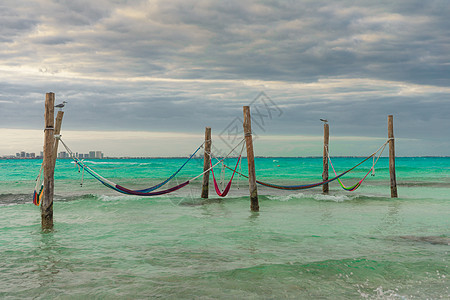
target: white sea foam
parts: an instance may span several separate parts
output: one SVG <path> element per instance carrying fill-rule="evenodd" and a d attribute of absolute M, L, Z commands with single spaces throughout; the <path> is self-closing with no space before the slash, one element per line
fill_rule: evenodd
<path fill-rule="evenodd" d="M 318 201 L 329 201 L 340 202 L 349 201 L 354 199 L 354 196 L 338 195 L 332 195 L 314 194 L 296 193 L 296 194 L 269 196 L 267 197 L 271 200 L 284 201 L 288 201 L 298 199 L 311 198 Z"/>
<path fill-rule="evenodd" d="M 17 203 L 0 203 L 0 206 L 6 207 L 7 206 L 14 206 L 19 204 Z"/>
<path fill-rule="evenodd" d="M 269 196 L 267 197 L 271 200 L 282 201 L 289 201 L 295 199 L 300 199 L 309 197 L 309 195 L 306 195 L 302 193 L 296 193 L 298 194 L 281 195 Z"/>
<path fill-rule="evenodd" d="M 100 195 L 98 196 L 98 200 L 106 202 L 113 202 L 126 200 L 145 199 L 151 198 L 152 199 L 161 199 L 161 198 L 165 199 L 170 198 L 174 198 L 173 196 L 165 195 L 161 195 L 149 197 L 145 197 L 130 195 L 126 195 L 123 194 L 119 195 Z"/>
<path fill-rule="evenodd" d="M 314 199 L 320 201 L 327 201 L 342 202 L 352 200 L 355 198 L 351 196 L 350 197 L 345 195 L 330 195 L 316 194 L 312 196 L 313 198 Z"/>
<path fill-rule="evenodd" d="M 133 197 L 132 196 L 126 195 L 113 195 L 115 196 L 107 195 L 99 195 L 98 198 L 100 201 L 109 202 L 115 202 L 121 200 L 128 200 Z"/>

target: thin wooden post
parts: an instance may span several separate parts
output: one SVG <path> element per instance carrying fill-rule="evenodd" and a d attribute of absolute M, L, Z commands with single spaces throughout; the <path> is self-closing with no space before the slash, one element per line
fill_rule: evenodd
<path fill-rule="evenodd" d="M 324 125 L 324 139 L 323 158 L 323 172 L 322 177 L 323 181 L 329 180 L 328 179 L 328 173 L 329 169 L 328 162 L 328 157 L 329 137 L 329 126 L 326 122 Z M 323 193 L 324 194 L 328 194 L 329 190 L 329 186 L 328 183 L 322 185 Z"/>
<path fill-rule="evenodd" d="M 251 119 L 250 110 L 249 106 L 243 106 L 244 121 L 243 123 L 247 153 L 248 167 L 249 177 L 248 175 L 249 181 L 249 187 L 251 206 L 250 205 L 251 211 L 255 212 L 259 211 L 259 207 L 257 191 L 256 180 L 255 168 L 253 146 L 252 140 Z"/>
<path fill-rule="evenodd" d="M 389 164 L 390 178 L 391 198 L 396 198 L 398 197 L 396 180 L 395 163 L 395 142 L 394 138 L 393 121 L 393 115 L 389 115 L 388 118 L 388 127 L 389 149 Z"/>
<path fill-rule="evenodd" d="M 44 184 L 43 197 L 41 205 L 41 225 L 43 230 L 51 230 L 53 227 L 53 204 L 54 182 L 54 165 L 53 161 L 54 139 L 54 107 L 55 97 L 54 93 L 47 93 L 45 101 L 45 121 L 43 159 L 44 171 L 43 169 L 44 179 Z"/>
<path fill-rule="evenodd" d="M 209 183 L 210 171 L 208 170 L 210 167 L 210 163 L 211 141 L 211 128 L 206 126 L 205 131 L 204 158 L 204 167 L 203 169 L 205 173 L 203 175 L 202 191 L 201 196 L 203 198 L 208 198 L 209 194 Z"/>
<path fill-rule="evenodd" d="M 55 123 L 54 135 L 60 135 L 61 128 L 62 122 L 63 117 L 64 113 L 63 111 L 58 111 Z M 55 142 L 53 152 L 53 161 L 54 167 L 56 164 L 57 155 L 58 149 L 59 139 L 55 139 Z"/>

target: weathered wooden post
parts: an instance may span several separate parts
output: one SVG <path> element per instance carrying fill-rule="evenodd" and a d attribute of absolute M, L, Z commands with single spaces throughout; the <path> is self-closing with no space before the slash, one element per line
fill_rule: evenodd
<path fill-rule="evenodd" d="M 396 181 L 395 162 L 395 142 L 394 138 L 393 121 L 393 115 L 389 115 L 388 118 L 388 127 L 389 149 L 389 164 L 390 178 L 391 198 L 398 198 Z"/>
<path fill-rule="evenodd" d="M 58 111 L 55 123 L 54 136 L 60 135 L 61 128 L 62 122 L 63 117 L 64 113 L 63 111 Z M 55 142 L 53 152 L 53 161 L 54 167 L 56 164 L 57 155 L 58 149 L 59 139 L 55 138 Z"/>
<path fill-rule="evenodd" d="M 41 226 L 43 230 L 51 230 L 53 227 L 53 204 L 54 182 L 54 163 L 53 159 L 54 143 L 54 107 L 55 97 L 54 93 L 47 93 L 45 101 L 45 123 L 44 138 L 43 161 L 44 170 L 43 171 L 44 178 L 43 197 L 41 205 Z"/>
<path fill-rule="evenodd" d="M 210 170 L 209 172 L 210 164 L 211 140 L 211 128 L 206 126 L 205 130 L 205 134 L 204 155 L 204 167 L 203 169 L 205 173 L 203 175 L 202 191 L 201 196 L 203 198 L 208 198 L 209 194 L 209 184 Z"/>
<path fill-rule="evenodd" d="M 251 121 L 250 109 L 248 105 L 243 107 L 244 120 L 243 124 L 247 151 L 248 169 L 249 175 L 248 174 L 249 182 L 249 186 L 251 206 L 250 205 L 251 211 L 255 212 L 259 211 L 259 207 L 257 191 L 255 170 L 254 157 L 252 138 Z"/>
<path fill-rule="evenodd" d="M 328 173 L 329 169 L 328 162 L 328 157 L 329 137 L 329 127 L 328 123 L 324 123 L 324 139 L 323 158 L 323 172 L 322 177 L 323 181 L 329 180 L 328 179 Z M 329 186 L 328 183 L 322 185 L 323 193 L 324 194 L 328 194 L 329 190 Z"/>

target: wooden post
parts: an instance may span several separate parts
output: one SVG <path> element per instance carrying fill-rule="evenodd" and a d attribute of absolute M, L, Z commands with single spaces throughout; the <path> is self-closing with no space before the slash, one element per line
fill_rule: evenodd
<path fill-rule="evenodd" d="M 211 141 L 211 128 L 206 126 L 205 131 L 204 158 L 204 167 L 203 169 L 205 173 L 203 175 L 202 191 L 201 196 L 203 198 L 208 198 L 209 192 L 209 183 L 210 171 L 206 171 L 210 168 L 210 163 Z"/>
<path fill-rule="evenodd" d="M 243 107 L 244 119 L 243 125 L 244 129 L 245 139 L 247 151 L 248 168 L 249 176 L 248 175 L 249 181 L 249 187 L 251 206 L 250 205 L 251 211 L 255 212 L 259 211 L 259 207 L 257 191 L 256 180 L 255 168 L 253 147 L 252 138 L 250 109 L 248 105 Z"/>
<path fill-rule="evenodd" d="M 53 160 L 54 138 L 54 107 L 55 97 L 54 93 L 47 93 L 45 101 L 45 121 L 43 159 L 44 171 L 43 169 L 44 179 L 44 184 L 43 197 L 41 205 L 41 225 L 43 230 L 51 230 L 53 227 L 53 203 L 54 181 L 54 165 Z"/>
<path fill-rule="evenodd" d="M 324 125 L 324 139 L 323 158 L 323 172 L 322 177 L 323 181 L 329 180 L 328 179 L 328 173 L 329 169 L 328 162 L 328 156 L 329 136 L 329 126 L 326 122 Z M 324 194 L 328 194 L 329 190 L 329 186 L 328 183 L 322 185 L 323 193 Z"/>
<path fill-rule="evenodd" d="M 393 125 L 393 115 L 389 115 L 388 118 L 388 127 L 389 149 L 389 164 L 390 178 L 391 198 L 398 198 L 396 181 L 395 164 L 395 145 Z"/>
<path fill-rule="evenodd" d="M 62 121 L 64 113 L 63 111 L 58 111 L 55 123 L 54 135 L 59 135 L 61 130 Z M 59 139 L 55 139 L 55 142 L 53 152 L 53 163 L 55 167 L 56 162 L 58 149 Z"/>

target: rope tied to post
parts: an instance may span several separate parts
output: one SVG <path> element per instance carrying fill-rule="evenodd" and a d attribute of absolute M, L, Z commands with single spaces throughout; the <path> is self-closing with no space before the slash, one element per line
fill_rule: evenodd
<path fill-rule="evenodd" d="M 338 177 L 337 179 L 341 187 L 345 190 L 350 191 L 354 191 L 359 188 L 368 175 L 372 172 L 372 176 L 375 176 L 375 166 L 382 154 L 390 139 L 388 139 L 385 143 L 367 158 L 373 158 L 373 161 L 372 166 L 362 179 L 361 179 L 356 183 L 350 187 L 346 187 Z M 337 176 L 337 174 L 334 167 L 327 149 L 327 156 L 331 166 L 336 176 Z M 377 158 L 375 161 L 375 157 L 377 153 L 379 153 Z"/>
<path fill-rule="evenodd" d="M 85 171 L 88 173 L 101 183 L 107 187 L 120 193 L 128 195 L 143 196 L 154 196 L 166 194 L 173 192 L 186 186 L 207 172 L 220 163 L 230 155 L 244 140 L 244 139 L 237 145 L 221 160 L 209 168 L 198 175 L 175 186 L 164 190 L 154 191 L 170 180 L 166 180 L 159 184 L 150 188 L 145 189 L 141 190 L 134 190 L 126 188 L 111 181 L 102 176 L 96 172 L 76 157 L 71 149 L 70 149 L 60 137 L 60 141 L 70 156 L 79 167 L 83 168 L 83 172 Z M 176 171 L 173 175 L 168 178 L 172 179 L 179 171 L 195 154 L 204 144 L 203 142 L 197 149 L 183 165 L 180 169 Z"/>
<path fill-rule="evenodd" d="M 370 155 L 354 166 L 339 174 L 335 173 L 335 177 L 319 182 L 309 184 L 299 185 L 291 185 L 291 186 L 268 183 L 262 181 L 256 180 L 256 183 L 271 188 L 286 190 L 299 190 L 308 189 L 320 186 L 333 181 L 337 180 L 346 174 L 350 172 L 377 154 L 380 150 L 385 148 L 388 142 L 387 141 L 376 151 Z M 361 179 L 358 184 L 353 186 L 345 190 L 352 191 L 357 189 L 361 184 L 367 176 L 367 174 L 362 181 Z M 248 178 L 248 176 L 243 174 L 237 170 L 236 173 L 245 178 Z M 229 167 L 230 166 L 225 165 L 225 167 L 233 171 L 233 168 Z M 374 162 L 376 163 L 380 157 L 382 152 L 378 155 L 378 159 Z M 368 172 L 372 171 L 372 167 Z"/>
<path fill-rule="evenodd" d="M 236 165 L 233 171 L 231 178 L 224 189 L 223 184 L 222 186 L 222 190 L 224 191 L 220 191 L 220 189 L 216 180 L 213 168 L 211 168 L 211 173 L 212 173 L 215 190 L 218 196 L 223 197 L 227 195 L 230 190 L 234 175 L 236 174 L 239 163 L 240 164 L 245 143 L 243 143 Z M 224 170 L 226 166 L 222 163 L 223 166 L 222 170 Z M 210 158 L 210 166 L 212 166 L 212 162 Z M 215 156 L 214 157 L 217 159 Z"/>

